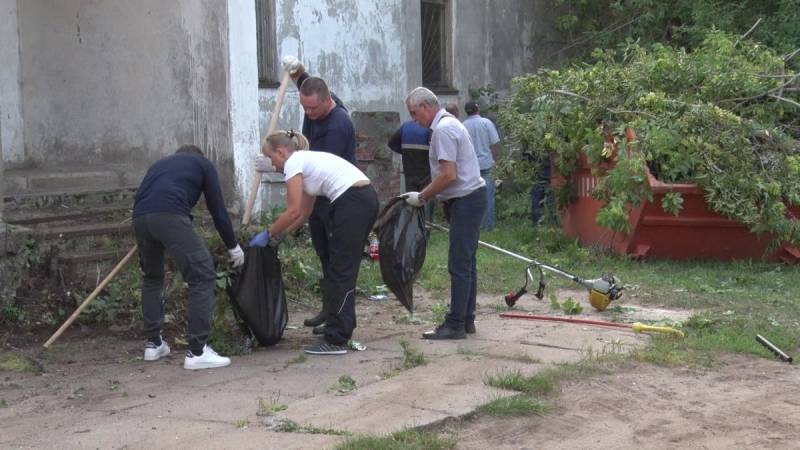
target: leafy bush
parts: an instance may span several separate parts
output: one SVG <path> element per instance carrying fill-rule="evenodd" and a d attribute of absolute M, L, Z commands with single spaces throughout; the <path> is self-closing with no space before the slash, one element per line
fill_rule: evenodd
<path fill-rule="evenodd" d="M 749 31 L 748 36 L 782 53 L 790 53 L 800 47 L 800 0 L 714 0 L 708 1 L 680 0 L 553 0 L 554 5 L 561 10 L 556 24 L 570 42 L 570 48 L 592 50 L 587 44 L 597 47 L 612 48 L 632 37 L 644 44 L 663 42 L 678 47 L 694 48 L 702 43 L 708 30 L 717 29 L 736 34 L 743 34 Z"/>
<path fill-rule="evenodd" d="M 657 44 L 648 49 L 632 42 L 620 51 L 595 50 L 596 63 L 575 65 L 564 70 L 547 70 L 515 79 L 517 91 L 504 106 L 500 119 L 514 145 L 542 159 L 554 154 L 556 170 L 567 177 L 576 170 L 579 156 L 584 153 L 594 168 L 614 159 L 614 167 L 601 172 L 601 180 L 593 195 L 606 203 L 596 218 L 599 225 L 618 231 L 627 231 L 629 207 L 652 197 L 647 180 L 646 166 L 663 182 L 692 182 L 704 188 L 710 209 L 743 223 L 756 233 L 772 232 L 780 239 L 800 244 L 800 225 L 787 216 L 786 204 L 800 205 L 800 110 L 798 74 L 787 74 L 784 60 L 765 46 L 712 30 L 702 44 L 692 52 Z M 679 193 L 667 196 L 661 206 L 677 215 L 683 205 Z M 555 193 L 561 204 L 572 195 L 568 192 Z M 635 130 L 636 138 L 625 135 L 628 128 Z"/>

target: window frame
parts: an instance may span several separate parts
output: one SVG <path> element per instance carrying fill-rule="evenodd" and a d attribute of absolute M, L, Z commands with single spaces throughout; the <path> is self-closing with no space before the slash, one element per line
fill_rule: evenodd
<path fill-rule="evenodd" d="M 458 90 L 453 87 L 453 28 L 452 24 L 453 8 L 453 4 L 452 0 L 420 0 L 420 44 L 421 74 L 422 84 L 438 94 L 458 94 Z M 441 27 L 440 33 L 442 37 L 439 46 L 441 70 L 441 77 L 437 82 L 433 83 L 425 79 L 425 71 L 424 67 L 425 57 L 425 35 L 422 28 L 425 27 L 425 16 L 422 14 L 426 4 L 440 7 L 442 10 L 440 27 Z"/>
<path fill-rule="evenodd" d="M 279 78 L 276 31 L 275 10 L 275 0 L 255 0 L 256 20 L 257 56 L 258 74 L 258 84 L 259 88 L 276 88 L 280 86 Z"/>

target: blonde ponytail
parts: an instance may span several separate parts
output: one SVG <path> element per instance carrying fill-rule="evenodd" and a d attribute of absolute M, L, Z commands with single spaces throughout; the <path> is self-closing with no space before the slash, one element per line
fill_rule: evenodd
<path fill-rule="evenodd" d="M 294 130 L 278 130 L 265 138 L 262 145 L 262 153 L 266 153 L 267 148 L 274 150 L 279 147 L 283 147 L 292 151 L 299 150 L 305 150 L 309 149 L 309 143 L 307 138 L 301 133 Z"/>

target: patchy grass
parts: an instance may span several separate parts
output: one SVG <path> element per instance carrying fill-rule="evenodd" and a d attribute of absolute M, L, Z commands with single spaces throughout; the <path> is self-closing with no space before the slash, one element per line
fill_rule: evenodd
<path fill-rule="evenodd" d="M 789 266 L 782 264 L 757 261 L 667 261 L 647 260 L 642 262 L 606 253 L 601 249 L 586 249 L 579 246 L 576 240 L 565 237 L 559 229 L 551 227 L 530 227 L 526 221 L 504 221 L 492 232 L 482 232 L 481 239 L 524 256 L 557 266 L 585 278 L 594 278 L 611 271 L 627 286 L 623 297 L 603 313 L 605 320 L 620 321 L 628 311 L 626 302 L 668 309 L 691 309 L 697 312 L 702 320 L 690 320 L 681 327 L 688 337 L 681 342 L 654 336 L 651 348 L 636 355 L 639 360 L 663 364 L 708 363 L 716 353 L 733 352 L 750 354 L 773 358 L 772 354 L 755 341 L 755 334 L 761 334 L 790 354 L 800 351 L 800 285 L 800 265 Z M 478 291 L 501 295 L 518 288 L 525 282 L 525 263 L 481 246 L 478 251 Z M 448 238 L 446 233 L 433 230 L 421 281 L 429 289 L 448 291 L 447 254 Z M 574 282 L 546 272 L 549 299 L 557 289 L 583 289 Z M 539 302 L 529 293 L 517 302 L 517 308 L 524 309 L 527 302 Z"/>
<path fill-rule="evenodd" d="M 346 442 L 337 447 L 337 450 L 415 450 L 419 449 L 432 450 L 447 450 L 456 448 L 456 441 L 453 437 L 443 436 L 429 432 L 410 429 L 396 432 L 388 436 L 379 437 L 375 436 L 361 436 L 348 439 Z"/>
<path fill-rule="evenodd" d="M 286 419 L 281 421 L 279 425 L 272 427 L 271 430 L 278 432 L 313 434 L 335 435 L 344 436 L 350 435 L 351 433 L 345 430 L 341 430 L 302 425 L 290 420 Z"/>
<path fill-rule="evenodd" d="M 476 410 L 477 413 L 496 417 L 505 416 L 545 415 L 551 410 L 551 406 L 547 402 L 521 394 L 508 397 L 501 397 L 480 406 Z"/>
<path fill-rule="evenodd" d="M 414 348 L 405 340 L 401 340 L 400 345 L 403 351 L 403 362 L 397 366 L 393 367 L 389 370 L 381 375 L 382 379 L 387 379 L 395 376 L 402 372 L 402 371 L 411 369 L 415 367 L 422 366 L 427 364 L 427 360 L 424 353 Z"/>
<path fill-rule="evenodd" d="M 401 340 L 400 345 L 403 350 L 403 362 L 402 367 L 407 370 L 416 367 L 426 365 L 427 361 L 425 356 L 423 352 L 412 347 L 410 345 L 407 341 Z"/>
<path fill-rule="evenodd" d="M 34 373 L 42 372 L 40 368 L 23 355 L 15 352 L 9 352 L 0 352 L 0 371 L 17 372 L 21 373 L 25 372 Z"/>
<path fill-rule="evenodd" d="M 339 393 L 347 393 L 355 390 L 358 388 L 357 383 L 350 375 L 345 374 L 345 375 L 340 376 L 337 382 L 331 389 Z"/>
<path fill-rule="evenodd" d="M 274 414 L 288 409 L 288 405 L 279 403 L 277 403 L 277 396 L 275 401 L 269 401 L 264 398 L 259 398 L 259 409 L 256 416 L 264 416 Z"/>
<path fill-rule="evenodd" d="M 295 357 L 288 360 L 287 364 L 291 365 L 292 364 L 301 364 L 307 361 L 307 357 L 305 353 L 301 353 Z"/>

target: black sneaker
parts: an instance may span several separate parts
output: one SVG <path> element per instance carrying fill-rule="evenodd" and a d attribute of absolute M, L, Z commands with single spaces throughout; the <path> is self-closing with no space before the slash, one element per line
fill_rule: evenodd
<path fill-rule="evenodd" d="M 310 346 L 304 348 L 304 352 L 308 354 L 319 355 L 342 355 L 347 354 L 347 347 L 328 343 L 324 340 L 320 340 L 320 342 L 314 345 Z"/>
<path fill-rule="evenodd" d="M 466 339 L 466 334 L 464 329 L 455 329 L 442 325 L 433 330 L 423 333 L 423 339 L 434 340 L 462 339 Z"/>
<path fill-rule="evenodd" d="M 325 334 L 325 324 L 321 324 L 323 325 L 315 326 L 312 330 L 312 334 L 317 335 L 321 335 Z"/>

